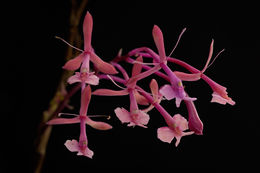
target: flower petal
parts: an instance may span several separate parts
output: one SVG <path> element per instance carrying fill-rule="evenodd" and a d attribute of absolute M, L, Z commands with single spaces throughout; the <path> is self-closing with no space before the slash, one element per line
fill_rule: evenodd
<path fill-rule="evenodd" d="M 69 124 L 80 123 L 80 121 L 79 117 L 76 117 L 72 118 L 55 118 L 47 122 L 48 125 L 56 125 L 65 124 Z"/>
<path fill-rule="evenodd" d="M 166 57 L 165 53 L 164 42 L 162 31 L 160 29 L 157 25 L 154 25 L 152 32 L 153 38 L 159 53 L 160 59 L 161 63 L 162 62 L 166 61 Z"/>
<path fill-rule="evenodd" d="M 164 127 L 158 128 L 157 131 L 157 136 L 160 140 L 164 142 L 171 143 L 172 140 L 174 139 L 175 135 L 173 131 L 173 130 L 166 126 Z"/>
<path fill-rule="evenodd" d="M 66 62 L 66 63 L 62 68 L 64 69 L 73 71 L 78 69 L 80 66 L 82 62 L 85 55 L 83 54 L 85 53 L 82 53 L 80 54 L 76 57 Z"/>
<path fill-rule="evenodd" d="M 95 90 L 92 94 L 94 95 L 109 96 L 122 96 L 127 95 L 129 94 L 127 90 L 119 90 L 119 91 L 107 89 L 99 89 Z"/>
<path fill-rule="evenodd" d="M 67 140 L 64 145 L 65 145 L 68 150 L 72 152 L 78 152 L 79 150 L 78 141 L 73 139 L 74 140 Z"/>
<path fill-rule="evenodd" d="M 80 76 L 78 71 L 77 73 L 76 71 L 76 74 L 68 78 L 67 82 L 70 84 L 76 83 L 77 82 L 81 82 L 81 80 L 79 76 Z"/>
<path fill-rule="evenodd" d="M 95 121 L 91 120 L 88 116 L 86 119 L 86 124 L 87 124 L 93 128 L 97 129 L 98 130 L 107 130 L 112 129 L 112 126 L 107 123 L 103 122 Z"/>
<path fill-rule="evenodd" d="M 172 86 L 167 84 L 168 85 L 164 85 L 159 91 L 167 100 L 170 100 L 176 97 L 176 94 L 172 88 Z"/>
<path fill-rule="evenodd" d="M 77 155 L 83 155 L 92 159 L 92 158 L 94 154 L 94 152 L 87 147 L 84 152 L 83 154 L 80 150 Z"/>
<path fill-rule="evenodd" d="M 114 110 L 114 111 L 116 115 L 122 123 L 126 123 L 131 122 L 131 119 L 130 114 L 126 109 L 122 108 L 119 108 L 119 107 Z"/>
<path fill-rule="evenodd" d="M 91 51 L 92 48 L 91 45 L 92 32 L 93 28 L 93 19 L 90 13 L 88 12 L 87 12 L 84 19 L 83 26 L 84 42 L 84 50 L 87 51 Z"/>
<path fill-rule="evenodd" d="M 200 79 L 201 77 L 201 73 L 195 73 L 191 74 L 177 71 L 172 72 L 181 80 L 184 81 L 196 81 Z"/>
<path fill-rule="evenodd" d="M 89 85 L 86 87 L 85 88 L 81 94 L 81 102 L 80 115 L 84 115 L 83 116 L 87 114 L 88 107 L 91 97 L 91 89 Z"/>
<path fill-rule="evenodd" d="M 136 63 L 133 65 L 132 72 L 132 77 L 137 75 L 141 73 L 142 69 L 142 64 Z M 143 60 L 142 56 L 140 56 L 135 60 L 138 62 L 142 63 L 143 61 Z"/>
<path fill-rule="evenodd" d="M 94 53 L 92 51 L 90 58 L 91 61 L 93 62 L 97 69 L 106 74 L 114 74 L 118 73 L 116 69 L 115 70 L 114 66 L 104 61 Z"/>
<path fill-rule="evenodd" d="M 141 124 L 142 125 L 147 125 L 149 121 L 150 118 L 148 114 L 144 112 L 139 110 L 138 115 L 136 120 L 135 118 L 135 123 L 136 121 L 137 125 Z"/>
<path fill-rule="evenodd" d="M 99 78 L 95 75 L 89 75 L 87 79 L 86 78 L 85 83 L 92 85 L 98 85 L 99 83 Z"/>
<path fill-rule="evenodd" d="M 217 92 L 213 92 L 212 94 L 212 98 L 211 102 L 214 102 L 225 105 L 227 103 L 229 103 L 231 105 L 235 105 L 235 102 L 230 98 L 229 97 L 226 99 L 220 96 Z"/>
<path fill-rule="evenodd" d="M 135 89 L 134 93 L 135 97 L 137 103 L 141 105 L 149 105 L 149 101 L 137 91 Z"/>
<path fill-rule="evenodd" d="M 154 100 L 158 100 L 159 98 L 159 93 L 158 89 L 159 87 L 157 81 L 154 79 L 152 79 L 150 83 L 150 87 Z"/>

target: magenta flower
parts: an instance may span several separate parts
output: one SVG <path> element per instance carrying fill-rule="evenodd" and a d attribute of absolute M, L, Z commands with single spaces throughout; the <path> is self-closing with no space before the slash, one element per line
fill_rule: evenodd
<path fill-rule="evenodd" d="M 168 125 L 169 126 L 162 127 L 157 130 L 157 136 L 161 141 L 171 143 L 175 136 L 176 140 L 175 146 L 177 147 L 180 142 L 181 138 L 181 137 L 193 134 L 195 132 L 183 132 L 188 129 L 188 123 L 186 119 L 179 114 L 176 114 L 171 118 L 166 121 L 166 122 Z"/>
<path fill-rule="evenodd" d="M 101 130 L 108 130 L 112 128 L 112 126 L 106 123 L 102 122 L 97 122 L 90 119 L 87 115 L 88 106 L 91 98 L 91 89 L 89 85 L 82 91 L 81 96 L 81 104 L 80 115 L 75 117 L 76 118 L 72 118 L 66 119 L 68 118 L 56 118 L 49 121 L 46 123 L 49 125 L 65 124 L 80 123 L 80 132 L 79 143 L 75 140 L 67 140 L 65 144 L 66 147 L 72 152 L 78 152 L 78 155 L 83 155 L 92 158 L 93 154 L 93 153 L 88 147 L 88 142 L 86 133 L 85 124 L 87 124 L 96 129 Z"/>
<path fill-rule="evenodd" d="M 80 66 L 82 62 L 83 62 L 87 55 L 90 56 L 90 61 L 92 61 L 98 70 L 99 70 L 104 73 L 111 74 L 116 74 L 117 72 L 115 68 L 110 64 L 105 62 L 95 54 L 94 50 L 91 45 L 92 32 L 93 26 L 93 19 L 90 13 L 88 11 L 84 19 L 83 25 L 84 45 L 84 51 L 82 51 L 82 53 L 73 59 L 69 60 L 63 67 L 64 69 L 69 70 L 77 70 Z M 87 73 L 88 71 L 90 69 L 87 69 Z"/>

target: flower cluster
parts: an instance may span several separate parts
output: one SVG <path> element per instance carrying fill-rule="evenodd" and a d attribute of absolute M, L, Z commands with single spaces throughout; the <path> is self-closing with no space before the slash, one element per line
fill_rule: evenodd
<path fill-rule="evenodd" d="M 78 152 L 78 155 L 83 155 L 92 158 L 94 152 L 88 148 L 88 142 L 85 124 L 99 130 L 110 130 L 112 126 L 104 122 L 95 121 L 91 119 L 92 116 L 87 115 L 88 109 L 92 95 L 105 96 L 124 96 L 129 95 L 130 103 L 130 109 L 128 110 L 122 107 L 115 108 L 114 112 L 116 116 L 122 123 L 126 123 L 130 126 L 139 126 L 147 129 L 150 118 L 148 111 L 156 108 L 165 121 L 166 126 L 158 128 L 157 132 L 157 136 L 161 141 L 170 143 L 176 137 L 175 145 L 178 146 L 182 137 L 193 134 L 203 135 L 203 124 L 200 119 L 194 103 L 194 101 L 197 99 L 189 96 L 183 85 L 183 81 L 196 81 L 201 79 L 208 83 L 213 90 L 211 102 L 234 105 L 235 103 L 227 94 L 226 88 L 217 83 L 204 74 L 207 68 L 211 65 L 210 63 L 213 53 L 214 40 L 211 42 L 208 59 L 203 69 L 199 70 L 180 60 L 166 55 L 164 45 L 163 33 L 157 25 L 154 25 L 152 32 L 153 38 L 158 51 L 158 54 L 149 48 L 145 47 L 137 48 L 124 55 L 119 51 L 118 55 L 109 63 L 105 62 L 95 53 L 91 43 L 93 24 L 93 20 L 91 15 L 88 11 L 83 21 L 84 46 L 84 50 L 78 49 L 81 53 L 76 57 L 68 61 L 63 67 L 63 69 L 73 71 L 80 70 L 70 77 L 67 82 L 70 84 L 77 83 L 81 83 L 81 107 L 78 115 L 74 113 L 75 118 L 55 118 L 47 122 L 48 125 L 80 123 L 80 133 L 79 140 L 67 140 L 64 145 L 72 152 Z M 172 100 L 175 99 L 176 108 L 180 107 L 181 102 L 184 102 L 188 111 L 188 120 L 179 114 L 171 115 L 167 111 L 161 104 L 164 100 Z M 170 83 L 159 87 L 156 80 L 152 79 L 150 83 L 150 91 L 145 91 L 141 86 L 137 85 L 137 82 L 151 75 L 156 75 Z M 111 80 L 121 90 L 114 90 L 106 88 L 97 89 L 92 93 L 90 85 L 99 85 L 99 80 Z M 186 73 L 178 71 L 174 71 L 166 64 L 173 63 L 182 66 L 191 73 Z M 131 76 L 129 76 L 127 72 L 119 62 L 125 62 L 133 64 Z M 94 71 L 90 71 L 90 62 L 92 62 L 94 67 Z M 148 106 L 144 109 L 139 109 L 140 105 Z M 179 42 L 177 42 L 172 52 L 173 52 Z M 118 73 L 122 74 L 123 78 L 119 77 Z M 180 34 L 178 41 L 185 30 Z M 147 61 L 152 60 L 152 62 L 144 62 L 145 59 Z"/>

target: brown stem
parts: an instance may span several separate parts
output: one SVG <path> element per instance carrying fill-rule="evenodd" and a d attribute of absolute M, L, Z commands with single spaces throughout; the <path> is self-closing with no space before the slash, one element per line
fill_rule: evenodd
<path fill-rule="evenodd" d="M 52 127 L 46 125 L 46 122 L 56 116 L 59 112 L 63 110 L 67 104 L 70 98 L 80 87 L 80 85 L 75 86 L 70 92 L 66 93 L 65 89 L 68 77 L 74 73 L 70 71 L 63 71 L 56 92 L 50 102 L 49 107 L 46 111 L 44 111 L 38 128 L 37 135 L 34 141 L 34 173 L 40 173 L 44 162 L 46 152 L 46 148 L 49 140 L 52 129 Z M 82 47 L 82 41 L 80 35 L 78 31 L 78 27 L 79 23 L 87 4 L 88 0 L 71 0 L 71 6 L 69 31 L 69 35 L 68 42 L 72 44 L 76 47 Z M 70 47 L 68 47 L 65 59 L 68 60 L 76 56 L 77 52 L 76 52 Z"/>

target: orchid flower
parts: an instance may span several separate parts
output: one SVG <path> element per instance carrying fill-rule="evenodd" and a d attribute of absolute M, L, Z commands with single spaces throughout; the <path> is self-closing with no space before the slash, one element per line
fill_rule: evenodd
<path fill-rule="evenodd" d="M 158 26 L 156 24 L 153 29 L 153 35 L 154 41 L 158 50 L 160 59 L 159 58 L 160 64 L 161 66 L 168 75 L 170 80 L 171 85 L 165 85 L 160 89 L 160 93 L 168 100 L 170 100 L 174 98 L 176 99 L 176 106 L 179 107 L 182 100 L 196 100 L 196 98 L 191 98 L 186 95 L 184 89 L 182 82 L 171 70 L 167 65 L 167 59 L 165 54 L 164 41 L 162 32 Z"/>
<path fill-rule="evenodd" d="M 112 128 L 112 126 L 108 124 L 103 122 L 99 122 L 91 120 L 87 115 L 88 108 L 91 97 L 91 89 L 89 85 L 85 87 L 81 94 L 81 104 L 80 115 L 76 115 L 76 117 L 72 118 L 56 118 L 51 120 L 47 122 L 48 125 L 67 124 L 80 123 L 80 134 L 79 143 L 75 140 L 67 140 L 65 144 L 65 145 L 70 151 L 74 152 L 78 151 L 78 155 L 83 155 L 92 158 L 93 154 L 93 153 L 87 146 L 88 143 L 86 133 L 85 124 L 87 124 L 96 129 L 101 130 L 108 130 Z"/>
<path fill-rule="evenodd" d="M 114 62 L 115 63 L 111 63 L 118 68 L 122 73 L 126 81 L 131 81 L 130 83 L 126 83 L 126 88 L 120 91 L 116 91 L 107 89 L 99 89 L 92 93 L 95 95 L 117 96 L 122 95 L 128 95 L 129 93 L 130 101 L 130 112 L 123 108 L 119 108 L 119 107 L 114 110 L 116 115 L 122 123 L 129 123 L 128 126 L 135 126 L 135 125 L 146 128 L 145 124 L 146 125 L 148 124 L 149 120 L 150 119 L 148 114 L 138 108 L 138 104 L 147 105 L 148 103 L 146 99 L 138 93 L 138 92 L 135 88 L 137 80 L 137 78 L 134 79 L 136 80 L 131 80 L 132 77 L 133 77 L 138 76 L 140 73 L 142 69 L 142 65 L 140 64 L 144 61 L 143 60 L 141 56 L 137 58 L 138 63 L 134 64 L 132 71 L 132 76 L 130 79 L 127 73 L 124 70 L 120 65 Z"/>
<path fill-rule="evenodd" d="M 109 74 L 116 74 L 117 72 L 115 68 L 110 64 L 105 62 L 95 54 L 94 50 L 91 45 L 92 32 L 93 26 L 93 19 L 90 13 L 88 12 L 87 12 L 84 19 L 83 25 L 84 45 L 84 51 L 79 49 L 82 53 L 73 59 L 69 60 L 63 67 L 64 69 L 73 71 L 78 69 L 82 63 L 86 58 L 88 62 L 90 60 L 95 65 L 97 69 L 104 73 Z M 89 69 L 85 69 L 86 72 L 84 73 L 89 73 Z"/>
<path fill-rule="evenodd" d="M 214 61 L 224 50 L 224 49 L 217 54 L 214 59 L 209 65 L 209 63 L 212 57 L 213 51 L 214 40 L 212 38 L 211 46 L 210 44 L 210 49 L 207 61 L 204 67 L 201 71 L 182 61 L 177 59 L 168 57 L 168 61 L 175 63 L 182 66 L 191 72 L 193 74 L 188 74 L 182 75 L 184 74 L 177 72 L 178 73 L 174 73 L 180 78 L 185 78 L 190 81 L 194 81 L 200 79 L 200 78 L 207 82 L 212 89 L 213 90 L 211 103 L 212 102 L 216 102 L 217 103 L 224 104 L 228 103 L 231 105 L 235 105 L 235 103 L 229 96 L 228 98 L 227 88 L 215 82 L 204 74 L 207 68 L 208 69 L 210 65 L 212 65 Z"/>
<path fill-rule="evenodd" d="M 186 119 L 179 114 L 177 114 L 172 117 L 172 118 L 167 120 L 166 123 L 167 121 L 168 126 L 162 127 L 157 130 L 157 136 L 161 141 L 171 143 L 175 136 L 176 139 L 176 143 L 175 144 L 176 148 L 179 144 L 181 139 L 181 137 L 193 134 L 195 132 L 183 132 L 188 129 L 188 123 Z"/>
<path fill-rule="evenodd" d="M 162 127 L 157 130 L 157 137 L 164 142 L 172 143 L 171 142 L 175 137 L 177 141 L 176 140 L 175 146 L 179 146 L 178 145 L 180 142 L 181 137 L 184 136 L 190 135 L 194 133 L 193 131 L 187 132 L 183 132 L 189 128 L 187 120 L 179 114 L 177 114 L 172 117 L 171 116 L 158 102 L 154 102 L 154 98 L 150 96 L 150 95 L 140 88 L 140 93 L 151 103 L 152 103 L 154 107 L 158 110 L 165 120 L 165 121 L 168 126 Z"/>

